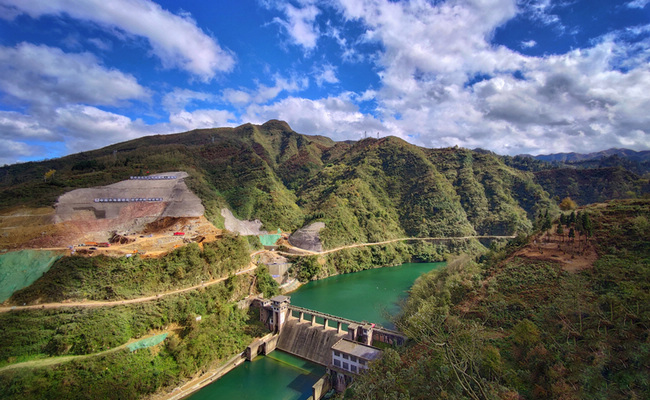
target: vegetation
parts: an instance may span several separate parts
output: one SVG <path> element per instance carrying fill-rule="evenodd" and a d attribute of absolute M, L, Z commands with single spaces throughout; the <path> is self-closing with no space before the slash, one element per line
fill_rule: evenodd
<path fill-rule="evenodd" d="M 366 139 L 356 143 L 335 143 L 327 138 L 295 134 L 287 124 L 279 121 L 270 121 L 260 126 L 248 124 L 239 127 L 199 130 L 178 134 L 146 137 L 100 149 L 36 163 L 17 164 L 0 168 L 0 210 L 16 206 L 51 206 L 59 195 L 76 188 L 110 184 L 133 175 L 179 170 L 188 171 L 187 184 L 202 200 L 208 218 L 218 227 L 223 227 L 222 207 L 229 207 L 239 219 L 260 219 L 267 230 L 291 231 L 312 221 L 326 222 L 321 238 L 326 248 L 361 242 L 373 242 L 407 236 L 424 237 L 528 233 L 532 228 L 532 222 L 540 211 L 548 209 L 554 214 L 556 207 L 542 188 L 534 182 L 534 176 L 506 165 L 503 158 L 488 152 L 459 149 L 423 149 L 396 138 Z M 57 171 L 46 183 L 42 177 L 51 170 Z"/>
<path fill-rule="evenodd" d="M 259 265 L 256 270 L 255 274 L 256 280 L 256 285 L 258 292 L 262 293 L 267 299 L 279 294 L 279 286 L 277 282 L 273 279 L 269 272 L 268 268 L 264 265 Z"/>
<path fill-rule="evenodd" d="M 495 247 L 476 262 L 467 257 L 450 262 L 447 268 L 435 271 L 419 279 L 413 287 L 398 324 L 415 342 L 398 352 L 390 351 L 349 389 L 344 397 L 385 399 L 404 398 L 514 398 L 539 399 L 600 398 L 615 399 L 648 398 L 650 394 L 648 331 L 650 324 L 650 232 L 649 227 L 650 201 L 624 201 L 587 209 L 568 224 L 588 237 L 586 225 L 592 224 L 593 242 L 601 256 L 592 268 L 569 273 L 558 263 L 511 256 L 526 242 L 520 239 L 503 248 Z"/>
<path fill-rule="evenodd" d="M 56 302 L 69 299 L 116 300 L 135 298 L 199 284 L 217 278 L 227 276 L 246 266 L 249 262 L 249 248 L 247 240 L 238 236 L 224 236 L 222 239 L 205 244 L 203 250 L 195 243 L 177 249 L 161 258 L 141 258 L 137 256 L 129 258 L 119 258 L 103 256 L 93 257 L 74 256 L 61 258 L 38 280 L 28 287 L 16 292 L 9 301 L 14 304 L 41 302 Z"/>
<path fill-rule="evenodd" d="M 0 365 L 46 357 L 77 354 L 92 354 L 124 344 L 131 338 L 140 337 L 151 331 L 171 331 L 170 335 L 161 345 L 131 353 L 126 349 L 60 364 L 56 366 L 0 369 L 0 397 L 9 399 L 38 398 L 95 399 L 99 398 L 134 399 L 163 388 L 171 389 L 181 381 L 242 351 L 257 332 L 254 322 L 247 323 L 249 316 L 234 305 L 231 300 L 240 296 L 241 290 L 248 290 L 249 280 L 234 276 L 228 282 L 185 294 L 164 298 L 156 302 L 97 309 L 61 309 L 14 312 L 0 314 L 0 324 L 3 328 L 3 334 L 0 338 Z M 200 322 L 196 321 L 198 314 L 203 317 Z"/>

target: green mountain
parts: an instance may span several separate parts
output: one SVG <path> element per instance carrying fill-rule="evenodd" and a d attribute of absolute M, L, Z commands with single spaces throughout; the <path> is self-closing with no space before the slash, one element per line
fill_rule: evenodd
<path fill-rule="evenodd" d="M 417 237 L 460 236 L 480 234 L 504 235 L 530 231 L 534 219 L 539 210 L 554 209 L 554 205 L 532 174 L 506 166 L 502 158 L 493 154 L 462 149 L 426 149 L 409 144 L 397 138 L 367 139 L 357 142 L 335 142 L 325 137 L 297 134 L 284 122 L 272 120 L 260 126 L 248 124 L 233 128 L 205 129 L 170 135 L 151 136 L 57 159 L 0 167 L 0 207 L 52 205 L 58 196 L 72 189 L 112 183 L 134 175 L 185 169 L 190 175 L 188 184 L 202 200 L 208 217 L 218 226 L 224 225 L 219 209 L 228 206 L 239 219 L 260 219 L 268 230 L 279 228 L 291 231 L 311 221 L 324 221 L 327 225 L 323 238 L 326 248 L 356 242 L 374 241 L 407 236 Z M 52 170 L 57 172 L 46 182 L 45 174 Z"/>
<path fill-rule="evenodd" d="M 575 239 L 557 232 L 557 225 L 539 235 L 514 240 L 501 249 L 495 248 L 476 260 L 463 256 L 449 262 L 446 267 L 421 276 L 412 287 L 396 325 L 412 339 L 410 345 L 394 350 L 390 349 L 348 388 L 345 399 L 613 399 L 642 399 L 650 396 L 648 329 L 650 322 L 650 222 L 650 200 L 618 200 L 583 208 L 575 222 L 563 219 L 568 228 L 578 233 Z M 591 221 L 591 229 L 586 229 L 581 220 Z"/>

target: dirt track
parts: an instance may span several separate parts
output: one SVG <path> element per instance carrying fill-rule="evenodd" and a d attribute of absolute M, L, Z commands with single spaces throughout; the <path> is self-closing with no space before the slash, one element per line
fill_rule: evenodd
<path fill-rule="evenodd" d="M 481 236 L 446 237 L 409 238 L 401 238 L 388 240 L 386 241 L 370 243 L 363 243 L 348 245 L 324 251 L 318 252 L 306 250 L 291 246 L 286 246 L 291 249 L 300 252 L 298 253 L 291 253 L 278 251 L 277 254 L 302 257 L 314 255 L 324 255 L 345 249 L 352 248 L 363 247 L 387 244 L 400 241 L 416 241 L 414 240 L 427 241 L 462 240 L 477 239 L 512 239 L 516 237 L 514 236 L 479 235 Z"/>
<path fill-rule="evenodd" d="M 93 301 L 71 302 L 45 303 L 47 304 L 23 306 L 0 307 L 0 313 L 7 312 L 14 310 L 47 309 L 51 309 L 65 307 L 84 307 L 88 308 L 99 307 L 117 306 L 121 305 L 139 303 L 155 300 L 168 296 L 178 294 L 213 285 L 225 281 L 229 277 L 223 277 L 196 285 L 189 287 L 161 293 L 154 295 L 132 299 L 113 301 Z M 257 266 L 249 267 L 239 271 L 234 275 L 239 275 L 254 271 Z"/>

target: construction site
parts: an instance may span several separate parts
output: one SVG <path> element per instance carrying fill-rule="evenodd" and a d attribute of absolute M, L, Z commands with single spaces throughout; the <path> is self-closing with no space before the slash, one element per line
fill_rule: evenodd
<path fill-rule="evenodd" d="M 36 249 L 64 251 L 68 254 L 127 256 L 137 254 L 144 256 L 158 256 L 190 242 L 211 241 L 222 235 L 222 231 L 214 227 L 204 216 L 204 208 L 199 198 L 189 190 L 183 179 L 189 175 L 185 172 L 178 171 L 142 176 L 133 176 L 129 179 L 105 186 L 73 190 L 62 195 L 53 207 L 36 209 L 20 208 L 9 211 L 0 216 L 0 250 Z"/>

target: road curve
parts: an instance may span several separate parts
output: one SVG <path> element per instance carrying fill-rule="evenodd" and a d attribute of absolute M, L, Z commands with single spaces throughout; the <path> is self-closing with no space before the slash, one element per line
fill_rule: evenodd
<path fill-rule="evenodd" d="M 16 310 L 45 309 L 51 309 L 65 307 L 87 307 L 85 308 L 102 307 L 117 306 L 121 305 L 139 303 L 155 300 L 168 296 L 182 293 L 213 285 L 225 281 L 229 277 L 222 277 L 193 286 L 148 296 L 131 299 L 111 301 L 93 301 L 67 302 L 47 303 L 43 304 L 22 306 L 0 307 L 0 313 Z M 239 275 L 256 270 L 256 265 L 236 272 L 235 275 Z"/>

